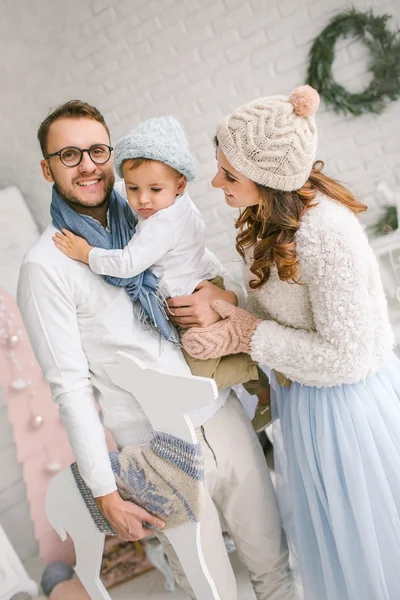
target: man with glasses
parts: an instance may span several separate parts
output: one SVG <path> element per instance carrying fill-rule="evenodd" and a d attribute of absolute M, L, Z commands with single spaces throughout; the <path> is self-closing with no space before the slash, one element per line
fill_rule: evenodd
<path fill-rule="evenodd" d="M 18 302 L 36 357 L 51 388 L 53 398 L 58 405 L 80 472 L 114 531 L 127 540 L 137 540 L 149 534 L 143 522 L 162 528 L 162 522 L 131 502 L 126 502 L 119 496 L 109 458 L 102 422 L 110 431 L 119 446 L 148 443 L 152 428 L 139 405 L 129 393 L 114 385 L 102 367 L 112 361 L 115 351 L 126 351 L 139 359 L 147 366 L 173 374 L 191 374 L 182 353 L 161 336 L 142 327 L 139 318 L 140 310 L 123 288 L 110 285 L 86 265 L 68 258 L 56 248 L 52 239 L 57 229 L 51 224 L 25 257 L 20 273 Z M 287 552 L 282 536 L 274 493 L 259 443 L 236 398 L 224 389 L 214 402 L 192 416 L 192 422 L 198 433 L 204 457 L 206 485 L 209 492 L 202 520 L 202 537 L 204 554 L 222 600 L 234 600 L 237 596 L 235 579 L 223 542 L 216 505 L 227 521 L 243 561 L 248 568 L 258 599 L 275 598 L 279 600 L 293 598 L 290 574 L 287 567 Z M 84 216 L 86 221 L 113 236 L 111 224 L 115 199 L 113 162 L 109 131 L 102 115 L 93 107 L 76 99 L 56 109 L 40 125 L 38 137 L 43 155 L 41 166 L 44 178 L 53 185 L 53 198 L 74 216 Z M 218 270 L 224 278 L 228 291 L 219 290 L 207 282 L 190 299 L 189 311 L 200 327 L 216 321 L 212 308 L 200 315 L 197 307 L 220 297 L 235 304 L 241 291 L 215 259 Z M 178 581 L 191 594 L 189 585 L 172 550 L 162 533 L 158 532 Z M 173 401 L 166 395 L 160 402 Z M 101 422 L 95 403 L 100 406 Z"/>
<path fill-rule="evenodd" d="M 97 144 L 88 149 L 81 149 L 73 147 L 67 147 L 57 152 L 55 152 L 44 157 L 46 160 L 53 156 L 59 156 L 62 163 L 68 167 L 73 167 L 78 166 L 81 162 L 84 154 L 86 151 L 95 164 L 103 164 L 109 161 L 113 148 L 111 146 L 104 144 Z"/>

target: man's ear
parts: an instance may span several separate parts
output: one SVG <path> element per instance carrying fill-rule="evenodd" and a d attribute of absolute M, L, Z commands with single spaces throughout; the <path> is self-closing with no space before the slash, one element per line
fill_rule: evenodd
<path fill-rule="evenodd" d="M 43 175 L 46 180 L 47 181 L 51 183 L 54 181 L 52 174 L 49 167 L 48 163 L 46 159 L 42 159 L 40 163 L 42 170 Z"/>
<path fill-rule="evenodd" d="M 185 190 L 187 182 L 186 177 L 182 175 L 179 179 L 178 181 L 177 188 L 177 195 L 178 195 L 182 194 Z"/>

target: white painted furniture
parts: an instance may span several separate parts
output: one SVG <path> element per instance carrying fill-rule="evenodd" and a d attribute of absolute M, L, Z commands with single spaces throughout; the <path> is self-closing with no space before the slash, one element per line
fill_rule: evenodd
<path fill-rule="evenodd" d="M 1 526 L 0 527 L 0 600 L 8 600 L 14 595 L 19 592 L 27 592 L 33 597 L 37 597 L 38 593 L 38 586 L 29 576 L 20 560 Z"/>
<path fill-rule="evenodd" d="M 195 432 L 186 414 L 212 401 L 217 396 L 217 389 L 214 381 L 200 377 L 168 375 L 145 367 L 136 359 L 120 351 L 116 356 L 116 362 L 105 367 L 112 381 L 116 384 L 132 393 L 141 405 L 154 429 L 165 432 L 191 443 L 197 443 Z M 50 522 L 61 538 L 65 540 L 67 532 L 74 542 L 76 555 L 76 572 L 92 600 L 110 600 L 110 596 L 99 578 L 101 561 L 104 545 L 104 534 L 97 529 L 75 483 L 72 473 L 69 469 L 61 472 L 54 477 L 49 486 L 46 498 L 46 512 Z M 188 523 L 172 529 L 168 529 L 165 534 L 174 548 L 198 600 L 221 600 L 205 563 L 200 541 L 201 523 Z"/>
<path fill-rule="evenodd" d="M 389 304 L 389 314 L 394 331 L 397 344 L 400 344 L 400 229 L 398 229 L 386 235 L 371 239 L 370 243 L 379 262 L 384 288 Z"/>

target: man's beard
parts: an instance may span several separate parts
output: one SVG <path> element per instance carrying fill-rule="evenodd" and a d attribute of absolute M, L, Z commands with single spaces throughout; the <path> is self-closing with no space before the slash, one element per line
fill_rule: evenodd
<path fill-rule="evenodd" d="M 80 207 L 88 209 L 93 208 L 100 208 L 106 205 L 109 200 L 110 196 L 112 192 L 115 181 L 114 175 L 102 178 L 105 180 L 106 184 L 103 197 L 95 204 L 87 204 L 83 201 L 74 195 L 70 189 L 59 185 L 53 177 L 54 183 L 54 187 L 57 193 L 69 204 L 73 207 Z"/>

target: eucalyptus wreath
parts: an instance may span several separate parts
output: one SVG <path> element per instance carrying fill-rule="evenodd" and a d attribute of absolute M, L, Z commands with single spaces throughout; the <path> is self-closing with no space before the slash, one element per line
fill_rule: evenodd
<path fill-rule="evenodd" d="M 400 33 L 398 29 L 392 30 L 387 26 L 391 16 L 387 14 L 375 16 L 371 10 L 367 12 L 360 12 L 352 8 L 334 17 L 328 25 L 314 41 L 310 50 L 307 83 L 318 91 L 328 106 L 332 106 L 335 112 L 350 113 L 357 116 L 369 112 L 378 114 L 384 111 L 389 102 L 397 100 L 400 96 Z M 361 41 L 368 47 L 370 54 L 368 69 L 372 76 L 370 83 L 366 89 L 358 93 L 351 93 L 335 81 L 332 72 L 332 66 L 334 61 L 336 41 L 341 37 L 347 38 L 353 37 Z"/>

